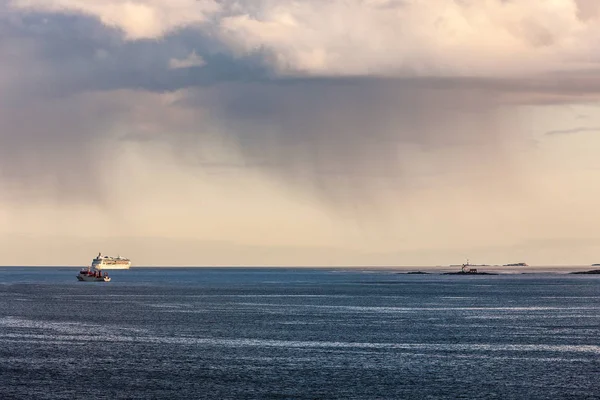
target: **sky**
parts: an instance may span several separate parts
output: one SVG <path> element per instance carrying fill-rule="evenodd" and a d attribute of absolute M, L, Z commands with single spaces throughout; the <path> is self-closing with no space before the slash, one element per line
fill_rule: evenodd
<path fill-rule="evenodd" d="M 87 265 L 98 252 L 131 257 L 133 265 L 190 266 L 348 266 L 445 265 L 465 262 L 495 264 L 522 262 L 537 265 L 587 265 L 600 262 L 600 81 L 600 3 L 595 0 L 277 0 L 0 0 L 0 252 L 2 265 Z"/>

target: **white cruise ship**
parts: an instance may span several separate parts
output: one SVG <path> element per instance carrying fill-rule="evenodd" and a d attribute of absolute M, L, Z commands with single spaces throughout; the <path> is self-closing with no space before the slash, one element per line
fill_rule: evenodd
<path fill-rule="evenodd" d="M 112 257 L 104 255 L 104 257 L 100 252 L 97 257 L 92 261 L 92 267 L 99 270 L 129 269 L 131 265 L 131 261 L 127 258 L 121 257 Z"/>

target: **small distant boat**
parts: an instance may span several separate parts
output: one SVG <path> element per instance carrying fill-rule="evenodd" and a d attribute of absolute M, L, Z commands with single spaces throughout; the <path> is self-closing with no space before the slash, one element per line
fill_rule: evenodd
<path fill-rule="evenodd" d="M 475 265 L 470 264 L 468 258 L 466 263 L 462 264 L 461 269 L 460 271 L 456 272 L 447 272 L 442 275 L 497 275 L 496 273 L 484 272 L 480 272 L 475 268 L 471 268 Z"/>
<path fill-rule="evenodd" d="M 471 268 L 472 266 L 469 262 L 468 258 L 466 264 L 462 264 L 461 273 L 477 274 L 478 272 L 476 268 Z"/>
<path fill-rule="evenodd" d="M 77 279 L 80 281 L 103 282 L 110 282 L 111 278 L 109 277 L 107 272 L 102 273 L 100 270 L 93 270 L 89 267 L 80 270 L 79 274 L 77 275 Z"/>
<path fill-rule="evenodd" d="M 92 267 L 98 270 L 102 270 L 129 269 L 131 265 L 130 259 L 123 257 L 118 256 L 116 257 L 107 256 L 100 253 L 99 252 L 97 257 L 93 259 L 92 263 Z"/>
<path fill-rule="evenodd" d="M 519 262 L 521 263 L 516 263 L 504 264 L 504 266 L 529 266 L 528 264 L 524 262 Z"/>

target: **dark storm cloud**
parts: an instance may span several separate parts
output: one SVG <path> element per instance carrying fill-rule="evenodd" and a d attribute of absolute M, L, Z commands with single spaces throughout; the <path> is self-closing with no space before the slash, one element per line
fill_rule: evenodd
<path fill-rule="evenodd" d="M 227 53 L 225 48 L 213 39 L 207 38 L 205 34 L 192 29 L 184 29 L 159 40 L 125 41 L 119 31 L 106 27 L 93 18 L 77 15 L 43 14 L 25 14 L 0 19 L 0 52 L 4 53 L 2 58 L 11 58 L 10 53 L 28 51 L 29 61 L 43 68 L 43 73 L 27 77 L 26 85 L 37 94 L 42 90 L 59 95 L 91 90 L 137 89 L 160 92 L 170 91 L 193 86 L 204 86 L 220 82 L 251 81 L 267 79 L 268 73 L 261 63 L 260 54 L 237 60 Z M 183 59 L 193 51 L 201 56 L 207 64 L 198 67 L 171 69 L 168 62 L 172 59 Z"/>

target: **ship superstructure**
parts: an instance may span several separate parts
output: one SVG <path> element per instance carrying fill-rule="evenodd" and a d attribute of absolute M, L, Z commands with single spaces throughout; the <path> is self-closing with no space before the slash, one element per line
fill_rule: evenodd
<path fill-rule="evenodd" d="M 123 269 L 129 269 L 131 265 L 131 261 L 127 258 L 118 256 L 114 257 L 103 255 L 100 252 L 97 257 L 93 259 L 92 263 L 92 267 L 98 270 Z"/>

